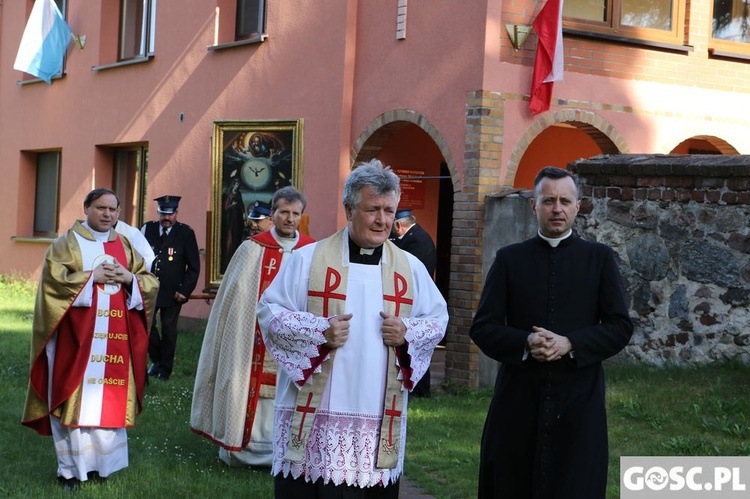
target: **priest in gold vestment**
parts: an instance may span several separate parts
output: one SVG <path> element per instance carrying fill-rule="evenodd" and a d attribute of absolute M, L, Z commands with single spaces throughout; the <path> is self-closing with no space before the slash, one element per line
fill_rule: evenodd
<path fill-rule="evenodd" d="M 128 465 L 128 457 L 126 428 L 134 426 L 136 414 L 140 412 L 146 375 L 147 333 L 158 288 L 158 281 L 146 268 L 143 258 L 132 246 L 128 239 L 120 236 L 112 227 L 117 218 L 119 199 L 110 189 L 93 189 L 84 200 L 85 222 L 75 222 L 72 228 L 54 241 L 46 253 L 36 299 L 32 337 L 30 379 L 22 423 L 43 435 L 53 435 L 58 461 L 57 477 L 64 488 L 73 488 L 95 475 L 104 478 Z"/>

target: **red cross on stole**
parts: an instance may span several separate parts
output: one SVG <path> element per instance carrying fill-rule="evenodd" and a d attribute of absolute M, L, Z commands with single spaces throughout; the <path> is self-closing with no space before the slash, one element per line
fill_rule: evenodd
<path fill-rule="evenodd" d="M 399 316 L 401 311 L 400 308 L 402 304 L 413 305 L 413 299 L 403 297 L 407 295 L 407 280 L 400 274 L 394 271 L 393 278 L 394 295 L 388 295 L 384 293 L 383 299 L 387 302 L 393 302 L 395 306 L 395 310 L 394 315 Z"/>
<path fill-rule="evenodd" d="M 346 298 L 345 293 L 335 293 L 341 283 L 342 279 L 341 273 L 331 267 L 327 267 L 325 277 L 325 286 L 323 291 L 308 291 L 308 299 L 316 297 L 322 299 L 322 316 L 327 318 L 329 315 L 329 300 L 334 299 L 344 302 Z"/>

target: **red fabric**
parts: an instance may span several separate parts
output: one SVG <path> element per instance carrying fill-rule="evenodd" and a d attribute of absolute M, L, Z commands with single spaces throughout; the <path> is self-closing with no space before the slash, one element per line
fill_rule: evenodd
<path fill-rule="evenodd" d="M 554 82 L 543 83 L 552 72 L 558 36 L 558 31 L 562 29 L 560 18 L 561 0 L 548 0 L 537 16 L 532 25 L 538 36 L 538 41 L 532 79 L 529 106 L 532 116 L 550 109 L 551 98 Z"/>

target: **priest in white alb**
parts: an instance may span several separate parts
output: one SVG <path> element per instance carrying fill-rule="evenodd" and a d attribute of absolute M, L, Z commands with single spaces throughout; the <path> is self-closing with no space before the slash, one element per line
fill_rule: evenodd
<path fill-rule="evenodd" d="M 348 226 L 330 237 L 294 252 L 258 303 L 258 319 L 267 349 L 279 363 L 275 411 L 274 454 L 275 497 L 335 497 L 345 488 L 360 488 L 368 498 L 397 498 L 404 457 L 406 437 L 408 395 L 429 366 L 435 346 L 443 338 L 448 321 L 447 306 L 422 262 L 388 242 L 400 196 L 399 177 L 376 159 L 355 168 L 344 183 L 343 200 Z"/>

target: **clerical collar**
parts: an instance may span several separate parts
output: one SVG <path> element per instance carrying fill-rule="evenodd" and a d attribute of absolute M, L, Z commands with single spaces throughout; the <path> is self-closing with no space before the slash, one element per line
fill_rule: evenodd
<path fill-rule="evenodd" d="M 83 221 L 82 224 L 91 234 L 97 242 L 108 242 L 109 238 L 110 231 L 102 232 L 94 230 L 88 223 L 87 221 Z"/>
<path fill-rule="evenodd" d="M 546 241 L 551 247 L 556 248 L 562 241 L 566 239 L 572 235 L 572 229 L 569 229 L 568 233 L 564 236 L 559 238 L 550 238 L 545 236 L 538 230 L 538 236 L 542 239 Z"/>
<path fill-rule="evenodd" d="M 376 265 L 381 261 L 383 246 L 381 245 L 375 248 L 367 249 L 369 248 L 360 248 L 349 236 L 348 240 L 349 250 L 349 261 L 353 263 L 371 265 Z"/>

